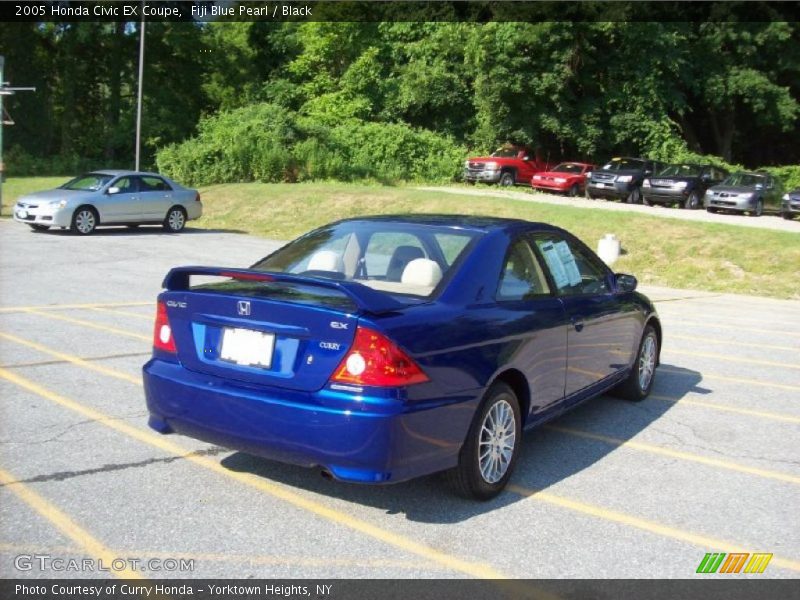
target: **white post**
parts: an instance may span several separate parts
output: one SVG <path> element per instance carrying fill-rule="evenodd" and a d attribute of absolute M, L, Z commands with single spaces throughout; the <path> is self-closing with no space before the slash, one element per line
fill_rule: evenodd
<path fill-rule="evenodd" d="M 140 26 L 139 64 L 138 65 L 138 83 L 137 106 L 136 132 L 135 151 L 135 170 L 140 171 L 140 156 L 141 134 L 142 101 L 143 89 L 143 81 L 145 37 L 145 22 L 143 14 Z"/>

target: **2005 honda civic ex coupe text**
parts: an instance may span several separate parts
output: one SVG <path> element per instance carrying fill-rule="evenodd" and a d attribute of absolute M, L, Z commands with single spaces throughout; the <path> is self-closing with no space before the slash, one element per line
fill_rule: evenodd
<path fill-rule="evenodd" d="M 214 267 L 183 267 L 170 270 L 158 299 L 152 359 L 143 367 L 150 426 L 161 433 L 175 432 L 268 458 L 320 469 L 337 480 L 365 483 L 390 483 L 445 470 L 459 494 L 484 500 L 493 497 L 506 486 L 519 453 L 522 430 L 542 424 L 581 402 L 610 390 L 629 400 L 643 400 L 652 388 L 663 333 L 652 303 L 637 291 L 634 276 L 613 273 L 582 243 L 564 230 L 545 224 L 494 218 L 431 215 L 370 217 L 339 221 L 308 233 L 246 269 Z"/>

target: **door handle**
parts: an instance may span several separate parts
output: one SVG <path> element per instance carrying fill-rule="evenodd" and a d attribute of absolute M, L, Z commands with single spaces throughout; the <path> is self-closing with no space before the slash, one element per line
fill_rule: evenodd
<path fill-rule="evenodd" d="M 575 317 L 571 317 L 571 322 L 574 328 L 577 332 L 581 332 L 584 327 L 584 322 L 579 319 Z"/>

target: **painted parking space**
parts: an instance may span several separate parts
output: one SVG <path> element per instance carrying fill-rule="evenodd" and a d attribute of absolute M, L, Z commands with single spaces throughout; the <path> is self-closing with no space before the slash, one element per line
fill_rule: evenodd
<path fill-rule="evenodd" d="M 387 487 L 361 487 L 326 481 L 316 471 L 273 463 L 185 438 L 159 435 L 147 428 L 140 369 L 151 348 L 153 302 L 133 287 L 106 295 L 44 286 L 18 295 L 4 286 L 0 300 L 0 392 L 5 400 L 0 454 L 2 514 L 14 516 L 0 520 L 0 576 L 37 577 L 37 572 L 17 572 L 12 557 L 33 550 L 82 557 L 110 554 L 195 558 L 194 576 L 323 577 L 636 577 L 691 577 L 705 552 L 774 552 L 767 575 L 794 578 L 800 570 L 800 538 L 791 524 L 800 507 L 800 406 L 800 373 L 793 358 L 800 327 L 785 315 L 800 314 L 800 303 L 741 297 L 712 297 L 672 290 L 658 305 L 667 339 L 653 397 L 637 405 L 603 397 L 528 435 L 510 490 L 487 504 L 454 498 L 438 475 Z M 221 234 L 203 247 L 202 254 L 242 256 L 265 244 L 244 236 Z M 137 266 L 144 290 L 157 293 L 167 260 Z M 170 264 L 199 262 L 191 244 L 180 257 L 169 238 Z M 90 280 L 86 289 L 102 290 L 102 281 Z M 32 253 L 40 236 L 25 236 Z M 724 306 L 706 316 L 703 305 Z M 156 235 L 147 252 L 158 253 Z"/>

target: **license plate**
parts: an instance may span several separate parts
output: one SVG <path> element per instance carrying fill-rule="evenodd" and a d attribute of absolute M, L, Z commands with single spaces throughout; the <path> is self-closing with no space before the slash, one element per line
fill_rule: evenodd
<path fill-rule="evenodd" d="M 23 219 L 28 217 L 28 212 L 25 210 L 20 209 L 20 210 L 17 211 L 17 214 L 18 218 L 22 218 Z"/>
<path fill-rule="evenodd" d="M 252 330 L 236 328 L 224 328 L 222 338 L 220 353 L 221 360 L 245 366 L 253 366 L 270 369 L 275 341 L 275 335 L 271 333 L 266 333 Z"/>

